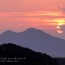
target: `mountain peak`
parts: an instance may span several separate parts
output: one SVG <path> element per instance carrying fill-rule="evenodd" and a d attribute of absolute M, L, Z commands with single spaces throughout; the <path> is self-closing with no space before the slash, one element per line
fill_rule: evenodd
<path fill-rule="evenodd" d="M 10 31 L 12 30 L 8 30 L 3 33 L 14 33 L 16 32 Z"/>
<path fill-rule="evenodd" d="M 9 33 L 14 31 L 8 30 L 4 32 L 9 32 Z"/>
<path fill-rule="evenodd" d="M 33 30 L 31 31 L 35 30 L 39 30 L 35 28 L 30 28 L 26 30 L 28 31 Z"/>
<path fill-rule="evenodd" d="M 25 31 L 26 32 L 33 32 L 31 33 L 36 32 L 44 32 L 40 30 L 35 28 L 30 28 Z"/>
<path fill-rule="evenodd" d="M 12 35 L 16 33 L 17 32 L 10 31 L 12 30 L 8 30 L 1 34 L 2 35 Z"/>
<path fill-rule="evenodd" d="M 34 28 L 30 28 L 24 31 L 25 34 L 30 36 L 31 35 L 35 35 L 36 37 L 36 35 L 41 37 L 42 36 L 47 36 L 47 35 L 51 37 L 51 35 L 41 30 Z"/>

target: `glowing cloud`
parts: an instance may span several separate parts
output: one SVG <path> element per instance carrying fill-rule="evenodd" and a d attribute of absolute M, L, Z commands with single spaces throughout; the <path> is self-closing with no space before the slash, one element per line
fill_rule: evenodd
<path fill-rule="evenodd" d="M 59 33 L 63 33 L 62 29 L 61 31 L 61 26 L 65 24 L 65 19 L 61 18 L 63 19 L 56 19 L 52 21 L 55 21 L 57 24 L 57 32 Z"/>

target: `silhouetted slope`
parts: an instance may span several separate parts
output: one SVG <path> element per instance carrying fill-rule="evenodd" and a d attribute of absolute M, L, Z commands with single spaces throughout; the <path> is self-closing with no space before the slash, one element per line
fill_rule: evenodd
<path fill-rule="evenodd" d="M 0 35 L 0 43 L 16 43 L 18 45 L 30 48 L 36 51 L 43 52 L 41 53 L 46 53 L 53 56 L 60 56 L 58 57 L 62 56 L 60 57 L 65 56 L 65 40 L 58 38 L 52 36 L 40 30 L 32 28 L 31 28 L 27 29 L 27 30 L 23 32 L 17 33 L 11 31 L 7 31 Z"/>
<path fill-rule="evenodd" d="M 65 57 L 63 58 L 59 58 L 61 57 L 57 58 L 56 58 L 59 65 L 65 65 Z"/>
<path fill-rule="evenodd" d="M 15 58 L 13 57 L 19 58 L 17 57 L 22 58 L 26 58 L 21 60 L 22 59 L 18 59 L 18 60 L 19 61 L 14 63 L 19 63 L 19 65 L 58 65 L 55 59 L 46 54 L 43 54 L 39 52 L 36 52 L 30 49 L 19 46 L 18 46 L 14 44 L 8 43 L 10 44 L 6 44 L 0 45 L 0 58 L 4 57 L 9 58 Z"/>

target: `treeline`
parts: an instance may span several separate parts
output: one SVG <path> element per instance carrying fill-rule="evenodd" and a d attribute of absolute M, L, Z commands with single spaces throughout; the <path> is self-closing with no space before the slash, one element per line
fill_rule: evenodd
<path fill-rule="evenodd" d="M 28 48 L 25 48 L 11 43 L 7 43 L 9 44 L 4 44 L 0 45 L 0 63 L 11 63 L 8 65 L 12 65 L 14 63 L 17 65 L 59 65 L 57 61 L 57 59 L 53 58 L 50 56 L 44 53 L 45 54 L 43 54 L 39 52 L 34 51 Z"/>

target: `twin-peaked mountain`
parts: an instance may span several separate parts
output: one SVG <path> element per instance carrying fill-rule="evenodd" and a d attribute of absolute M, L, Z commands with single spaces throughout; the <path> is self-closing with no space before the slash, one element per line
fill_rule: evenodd
<path fill-rule="evenodd" d="M 27 31 L 17 33 L 12 31 L 7 31 L 1 34 L 0 37 L 0 43 L 14 43 L 21 46 L 31 48 L 31 49 L 39 52 L 46 53 L 53 56 L 62 56 L 60 57 L 65 56 L 65 40 L 58 38 L 52 36 L 40 30 L 32 28 L 29 29 L 25 30 Z"/>

